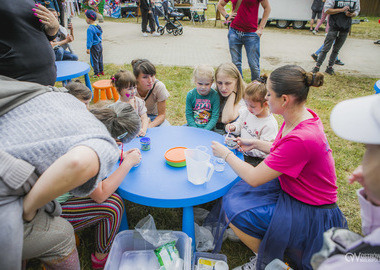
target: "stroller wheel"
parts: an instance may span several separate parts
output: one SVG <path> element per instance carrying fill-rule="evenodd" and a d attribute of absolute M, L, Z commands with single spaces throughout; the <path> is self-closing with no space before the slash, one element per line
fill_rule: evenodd
<path fill-rule="evenodd" d="M 183 28 L 179 28 L 178 32 L 180 36 L 181 35 L 183 34 Z"/>
<path fill-rule="evenodd" d="M 167 33 L 171 34 L 173 31 L 173 29 L 166 28 Z"/>
<path fill-rule="evenodd" d="M 161 27 L 156 31 L 161 35 L 165 34 L 164 33 L 164 29 L 165 28 Z"/>
<path fill-rule="evenodd" d="M 173 35 L 176 36 L 180 33 L 179 32 L 176 28 L 174 31 L 173 29 Z"/>

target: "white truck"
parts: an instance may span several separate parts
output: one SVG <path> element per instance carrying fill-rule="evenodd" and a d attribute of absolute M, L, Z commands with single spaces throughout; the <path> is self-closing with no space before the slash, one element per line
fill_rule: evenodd
<path fill-rule="evenodd" d="M 314 0 L 269 0 L 271 7 L 271 12 L 268 19 L 268 22 L 275 22 L 277 27 L 282 28 L 286 28 L 292 24 L 293 28 L 298 29 L 302 29 L 311 18 L 312 12 L 311 7 Z M 261 17 L 263 13 L 263 10 L 260 4 L 259 16 Z"/>

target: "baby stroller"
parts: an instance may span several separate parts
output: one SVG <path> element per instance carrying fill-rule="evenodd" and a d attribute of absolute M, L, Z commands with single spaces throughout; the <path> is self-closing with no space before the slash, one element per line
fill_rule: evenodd
<path fill-rule="evenodd" d="M 183 27 L 179 20 L 181 20 L 184 16 L 184 14 L 179 12 L 171 7 L 171 5 L 168 0 L 164 0 L 160 6 L 156 4 L 156 9 L 164 18 L 166 22 L 164 26 L 157 29 L 157 32 L 163 35 L 166 27 L 166 31 L 170 34 L 173 33 L 174 36 L 181 35 L 183 34 Z"/>

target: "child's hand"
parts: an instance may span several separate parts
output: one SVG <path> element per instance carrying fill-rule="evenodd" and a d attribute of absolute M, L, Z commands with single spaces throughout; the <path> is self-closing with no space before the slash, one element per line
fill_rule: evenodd
<path fill-rule="evenodd" d="M 225 126 L 225 130 L 228 134 L 228 132 L 233 132 L 237 129 L 236 128 L 233 124 L 228 124 Z"/>
<path fill-rule="evenodd" d="M 123 153 L 123 160 L 130 162 L 131 165 L 134 166 L 140 163 L 141 159 L 141 153 L 139 149 L 135 148 L 133 148 Z"/>
<path fill-rule="evenodd" d="M 141 128 L 139 134 L 138 132 L 138 137 L 144 137 L 146 135 L 146 131 L 145 131 L 142 129 Z"/>
<path fill-rule="evenodd" d="M 90 54 L 90 50 L 88 48 L 86 51 L 87 54 Z"/>
<path fill-rule="evenodd" d="M 362 165 L 359 165 L 349 177 L 348 180 L 350 184 L 354 184 L 352 183 L 357 182 L 360 184 L 364 187 L 364 181 L 363 170 Z"/>

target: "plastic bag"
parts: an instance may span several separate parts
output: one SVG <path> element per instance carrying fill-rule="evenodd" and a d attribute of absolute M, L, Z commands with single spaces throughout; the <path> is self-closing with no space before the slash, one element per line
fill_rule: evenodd
<path fill-rule="evenodd" d="M 204 220 L 205 220 L 209 213 L 209 211 L 205 209 L 197 207 L 196 206 L 193 210 L 194 214 L 194 220 L 198 225 L 202 225 Z"/>
<path fill-rule="evenodd" d="M 178 238 L 174 236 L 171 232 L 167 232 L 163 233 L 157 231 L 153 217 L 149 214 L 149 215 L 139 221 L 135 228 L 136 231 L 140 233 L 143 238 L 148 242 L 150 243 L 156 248 L 173 241 L 177 242 Z"/>
<path fill-rule="evenodd" d="M 195 234 L 196 250 L 199 251 L 209 251 L 214 249 L 214 238 L 210 229 L 206 227 L 200 226 L 198 224 L 194 223 Z"/>

